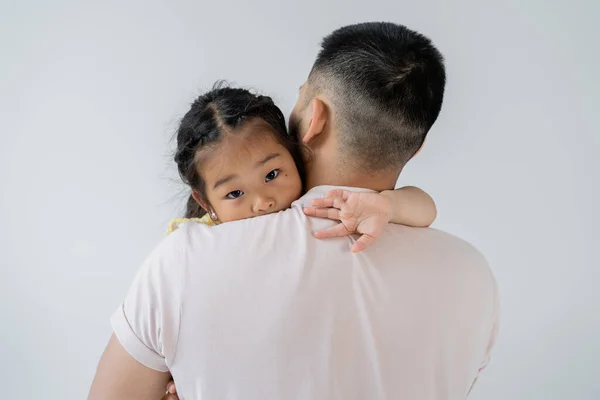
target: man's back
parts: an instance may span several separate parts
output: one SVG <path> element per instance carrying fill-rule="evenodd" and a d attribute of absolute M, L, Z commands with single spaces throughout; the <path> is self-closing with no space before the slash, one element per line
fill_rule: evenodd
<path fill-rule="evenodd" d="M 369 250 L 358 254 L 349 253 L 352 237 L 319 242 L 309 234 L 331 222 L 304 217 L 298 202 L 293 209 L 275 215 L 208 228 L 191 224 L 185 225 L 173 240 L 182 244 L 180 289 L 169 295 L 172 310 L 179 307 L 179 319 L 169 320 L 163 327 L 161 348 L 183 398 L 305 399 L 463 399 L 487 358 L 497 322 L 497 295 L 494 279 L 483 257 L 467 243 L 440 231 L 391 225 Z M 304 203 L 325 193 L 329 188 L 315 188 L 302 199 Z M 128 307 L 127 299 L 123 309 L 139 307 L 134 299 Z"/>

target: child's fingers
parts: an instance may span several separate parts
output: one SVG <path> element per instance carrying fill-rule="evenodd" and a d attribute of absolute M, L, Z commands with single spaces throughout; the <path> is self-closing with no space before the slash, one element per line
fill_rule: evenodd
<path fill-rule="evenodd" d="M 167 385 L 167 390 L 165 396 L 163 396 L 162 400 L 178 400 L 178 398 L 174 381 L 170 381 Z"/>
<path fill-rule="evenodd" d="M 333 199 L 329 198 L 318 198 L 312 200 L 312 207 L 332 207 L 333 203 Z"/>
<path fill-rule="evenodd" d="M 302 209 L 306 215 L 309 216 L 321 218 L 325 218 L 335 220 L 340 220 L 340 210 L 333 208 L 320 208 L 311 207 L 307 208 Z"/>
<path fill-rule="evenodd" d="M 328 228 L 324 230 L 315 232 L 314 236 L 319 239 L 322 239 L 338 237 L 347 236 L 351 234 L 344 225 L 341 223 L 333 227 Z"/>
<path fill-rule="evenodd" d="M 329 208 L 333 207 L 334 208 L 341 209 L 345 202 L 344 198 L 338 197 L 326 197 L 328 198 L 323 198 L 313 199 L 312 202 L 312 207 L 323 208 Z"/>
<path fill-rule="evenodd" d="M 347 200 L 351 193 L 351 192 L 346 190 L 340 189 L 335 189 L 330 191 L 329 191 L 326 196 L 328 198 L 337 198 L 335 197 L 342 198 L 343 200 Z"/>
<path fill-rule="evenodd" d="M 363 234 L 354 244 L 351 249 L 352 254 L 353 253 L 357 253 L 362 251 L 369 247 L 374 241 L 375 239 L 374 237 L 367 234 Z"/>

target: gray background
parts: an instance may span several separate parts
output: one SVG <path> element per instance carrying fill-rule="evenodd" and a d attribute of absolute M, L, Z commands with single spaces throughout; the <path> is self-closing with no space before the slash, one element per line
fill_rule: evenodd
<path fill-rule="evenodd" d="M 125 294 L 141 261 L 163 236 L 169 219 L 179 214 L 185 197 L 169 157 L 174 127 L 193 98 L 220 77 L 271 94 L 288 114 L 317 52 L 320 38 L 341 25 L 368 20 L 391 20 L 405 24 L 430 36 L 446 56 L 449 81 L 444 109 L 422 152 L 408 167 L 398 184 L 416 184 L 432 193 L 440 209 L 435 226 L 468 239 L 486 254 L 496 273 L 502 296 L 502 327 L 492 363 L 474 390 L 473 399 L 600 399 L 600 337 L 598 232 L 600 176 L 598 106 L 598 2 L 534 1 L 462 1 L 402 0 L 281 2 L 276 0 L 247 2 L 153 1 L 13 1 L 2 0 L 0 11 L 0 260 L 2 280 L 0 379 L 4 397 L 28 399 L 84 399 L 101 352 L 110 334 L 109 318 Z"/>

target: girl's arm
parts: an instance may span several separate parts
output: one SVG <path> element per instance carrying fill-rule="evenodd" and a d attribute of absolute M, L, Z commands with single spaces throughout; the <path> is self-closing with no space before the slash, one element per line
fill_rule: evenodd
<path fill-rule="evenodd" d="M 316 238 L 327 238 L 351 235 L 357 233 L 362 235 L 353 245 L 352 252 L 359 252 L 371 245 L 375 239 L 381 235 L 387 223 L 391 222 L 416 227 L 422 227 L 429 226 L 435 218 L 437 213 L 435 205 L 430 196 L 422 190 L 415 187 L 404 187 L 399 189 L 380 193 L 368 192 L 352 192 L 344 190 L 334 190 L 328 193 L 326 198 L 313 200 L 312 207 L 303 209 L 307 215 L 341 221 L 338 225 L 315 233 Z"/>
<path fill-rule="evenodd" d="M 430 195 L 418 188 L 413 186 L 407 186 L 394 190 L 384 191 L 380 193 L 391 201 L 389 210 L 390 222 L 415 227 L 428 227 L 433 223 L 437 215 L 436 205 Z"/>

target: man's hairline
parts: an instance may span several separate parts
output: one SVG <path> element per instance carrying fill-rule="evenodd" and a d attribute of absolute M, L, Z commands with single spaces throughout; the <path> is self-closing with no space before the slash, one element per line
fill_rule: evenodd
<path fill-rule="evenodd" d="M 391 125 L 397 125 L 398 121 L 392 118 L 371 99 L 365 98 L 364 94 L 355 93 L 357 98 L 351 99 L 344 88 L 347 83 L 333 73 L 325 71 L 314 65 L 306 82 L 305 90 L 309 90 L 305 95 L 305 103 L 302 108 L 305 109 L 313 99 L 317 98 L 324 100 L 332 106 L 336 114 L 341 117 L 337 120 L 338 128 L 338 135 L 339 139 L 337 145 L 338 154 L 343 157 L 336 157 L 338 163 L 341 163 L 345 168 L 356 169 L 368 167 L 371 173 L 388 172 L 393 168 L 374 168 L 370 164 L 368 160 L 360 159 L 360 161 L 352 160 L 352 157 L 356 157 L 361 149 L 355 149 L 350 144 L 351 140 L 346 139 L 348 136 L 343 134 L 344 126 L 349 125 L 348 117 L 344 115 L 343 109 L 348 105 L 349 107 L 354 102 L 363 104 L 362 108 L 365 113 L 364 108 L 370 108 L 369 113 L 379 119 L 384 118 L 389 129 L 394 129 Z M 398 167 L 401 171 L 410 160 L 416 153 Z"/>

